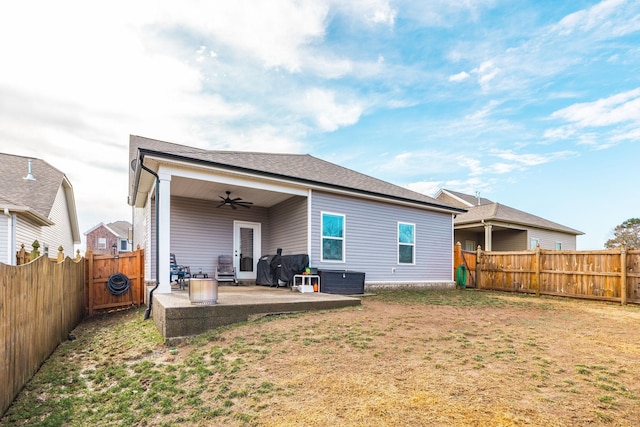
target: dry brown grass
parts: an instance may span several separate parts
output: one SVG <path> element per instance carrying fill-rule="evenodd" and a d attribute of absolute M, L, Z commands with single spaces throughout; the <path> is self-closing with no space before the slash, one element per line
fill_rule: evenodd
<path fill-rule="evenodd" d="M 622 307 L 610 304 L 465 291 L 465 301 L 457 301 L 444 292 L 439 301 L 421 299 L 421 293 L 408 294 L 408 298 L 365 297 L 361 307 L 280 317 L 226 328 L 170 348 L 157 343 L 143 350 L 136 344 L 129 344 L 129 353 L 121 346 L 107 354 L 123 365 L 143 360 L 156 370 L 170 366 L 180 391 L 171 395 L 170 409 L 132 420 L 132 425 L 176 425 L 331 426 L 508 426 L 532 425 L 575 426 L 587 425 L 640 426 L 640 348 L 638 337 L 639 307 Z M 77 354 L 65 356 L 83 364 L 82 371 L 89 371 L 102 362 L 95 347 L 89 359 Z M 84 335 L 98 331 L 78 329 L 79 342 Z M 103 346 L 111 340 L 103 335 Z M 68 425 L 81 425 L 70 419 Z"/>

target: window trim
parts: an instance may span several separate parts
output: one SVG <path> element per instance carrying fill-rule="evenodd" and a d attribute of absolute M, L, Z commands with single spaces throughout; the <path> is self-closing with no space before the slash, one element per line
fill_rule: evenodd
<path fill-rule="evenodd" d="M 558 251 L 562 250 L 562 242 L 560 241 L 556 241 L 555 244 L 555 250 L 559 250 Z"/>
<path fill-rule="evenodd" d="M 98 237 L 97 242 L 97 249 L 107 249 L 107 239 L 104 237 Z"/>
<path fill-rule="evenodd" d="M 407 222 L 397 221 L 397 265 L 416 265 L 416 224 Z M 409 243 L 400 242 L 400 225 L 410 225 L 413 229 L 413 242 L 409 244 Z M 400 245 L 407 246 L 412 246 L 412 262 L 401 262 L 400 257 Z"/>
<path fill-rule="evenodd" d="M 530 240 L 530 250 L 535 250 L 536 248 L 540 243 L 540 239 L 538 238 L 531 237 Z"/>
<path fill-rule="evenodd" d="M 339 213 L 324 211 L 320 211 L 320 254 L 321 262 L 332 263 L 346 263 L 346 215 Z M 324 226 L 324 216 L 326 215 L 336 216 L 342 218 L 342 237 L 326 236 L 323 234 Z M 324 259 L 324 240 L 325 238 L 334 240 L 338 240 L 342 241 L 342 255 L 340 260 L 330 259 Z"/>

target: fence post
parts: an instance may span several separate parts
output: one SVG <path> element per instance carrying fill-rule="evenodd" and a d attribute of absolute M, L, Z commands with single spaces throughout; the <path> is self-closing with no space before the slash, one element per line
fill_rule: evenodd
<path fill-rule="evenodd" d="M 57 262 L 62 262 L 64 259 L 63 247 L 61 246 L 58 247 Z"/>
<path fill-rule="evenodd" d="M 627 263 L 626 256 L 627 254 L 626 245 L 622 245 L 620 254 L 621 258 L 621 304 L 626 306 L 627 300 Z"/>
<path fill-rule="evenodd" d="M 481 278 L 481 272 L 483 264 L 482 261 L 482 250 L 480 245 L 477 246 L 476 257 L 476 285 L 477 289 L 481 289 L 482 285 Z"/>
<path fill-rule="evenodd" d="M 540 264 L 541 258 L 541 253 L 539 243 L 536 245 L 535 252 L 535 270 L 534 274 L 536 285 L 536 296 L 540 296 L 540 285 L 541 287 L 540 278 L 540 274 L 541 268 Z"/>
<path fill-rule="evenodd" d="M 33 241 L 32 246 L 33 249 L 31 253 L 31 260 L 34 260 L 40 256 L 39 250 L 40 244 L 37 239 Z"/>
<path fill-rule="evenodd" d="M 453 264 L 454 272 L 454 277 L 458 267 L 463 263 L 462 260 L 462 249 L 461 244 L 459 241 L 455 244 L 454 249 L 454 266 Z"/>
<path fill-rule="evenodd" d="M 22 265 L 26 263 L 27 261 L 28 263 L 27 258 L 29 254 L 26 251 L 24 243 L 22 245 L 21 243 L 21 248 L 16 257 L 16 265 Z"/>
<path fill-rule="evenodd" d="M 85 260 L 87 267 L 87 274 L 88 296 L 89 296 L 88 301 L 88 314 L 90 318 L 93 313 L 93 307 L 94 301 L 93 303 L 94 298 L 93 291 L 94 286 L 93 281 L 93 253 L 90 248 L 85 254 Z"/>

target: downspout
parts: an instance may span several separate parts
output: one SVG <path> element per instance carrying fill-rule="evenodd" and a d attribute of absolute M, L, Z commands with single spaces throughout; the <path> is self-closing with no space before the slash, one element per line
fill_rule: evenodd
<path fill-rule="evenodd" d="M 9 209 L 5 207 L 4 210 L 4 214 L 8 219 L 8 240 L 7 245 L 8 255 L 7 259 L 1 262 L 6 262 L 7 265 L 16 265 L 17 263 L 15 257 L 16 251 L 16 214 L 12 214 Z"/>
<path fill-rule="evenodd" d="M 155 248 L 156 260 L 155 278 L 156 284 L 152 289 L 149 294 L 149 301 L 148 306 L 144 314 L 144 320 L 147 320 L 150 316 L 152 308 L 153 292 L 158 288 L 159 284 L 159 240 L 158 236 L 159 230 L 159 176 L 155 172 L 144 165 L 141 158 L 140 165 L 142 169 L 148 172 L 153 175 L 156 179 L 155 192 L 155 218 L 156 240 Z"/>

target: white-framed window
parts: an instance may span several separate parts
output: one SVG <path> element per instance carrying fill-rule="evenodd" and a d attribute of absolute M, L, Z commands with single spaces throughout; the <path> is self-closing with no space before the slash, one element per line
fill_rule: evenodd
<path fill-rule="evenodd" d="M 531 238 L 530 241 L 530 249 L 534 250 L 539 244 L 539 239 L 537 238 Z"/>
<path fill-rule="evenodd" d="M 555 250 L 562 250 L 562 242 L 556 242 L 555 245 Z"/>
<path fill-rule="evenodd" d="M 107 239 L 103 237 L 99 237 L 98 240 L 98 249 L 106 249 L 107 241 L 106 241 Z"/>
<path fill-rule="evenodd" d="M 128 244 L 127 240 L 123 239 L 121 239 L 120 242 L 120 251 L 125 251 L 125 253 L 128 249 Z"/>
<path fill-rule="evenodd" d="M 338 262 L 345 262 L 345 215 L 341 214 L 322 212 L 321 215 L 321 261 Z"/>
<path fill-rule="evenodd" d="M 398 264 L 415 264 L 415 224 L 398 222 Z"/>

